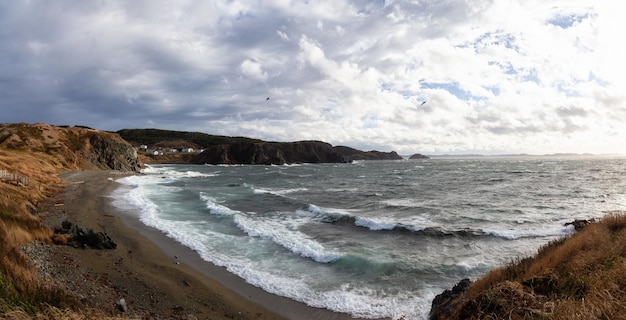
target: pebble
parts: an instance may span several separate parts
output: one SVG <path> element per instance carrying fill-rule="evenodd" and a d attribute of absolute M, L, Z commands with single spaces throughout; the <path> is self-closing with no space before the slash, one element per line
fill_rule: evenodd
<path fill-rule="evenodd" d="M 118 300 L 117 299 L 116 304 L 119 310 L 123 312 L 127 312 L 127 307 L 126 302 L 124 298 L 122 298 Z"/>

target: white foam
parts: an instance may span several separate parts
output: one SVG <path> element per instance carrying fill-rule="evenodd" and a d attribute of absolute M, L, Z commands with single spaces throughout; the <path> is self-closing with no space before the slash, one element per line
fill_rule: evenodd
<path fill-rule="evenodd" d="M 355 221 L 355 225 L 360 227 L 364 227 L 369 229 L 373 231 L 388 230 L 392 230 L 400 225 L 398 223 L 391 221 L 386 221 L 385 219 L 369 218 L 358 217 Z"/>
<path fill-rule="evenodd" d="M 298 230 L 298 227 L 307 222 L 307 220 L 287 217 L 280 219 L 276 217 L 267 218 L 259 217 L 252 218 L 246 215 L 241 214 L 234 217 L 234 221 L 240 229 L 250 236 L 266 238 L 291 251 L 304 257 L 313 259 L 314 261 L 322 263 L 328 263 L 336 260 L 344 256 L 341 253 L 325 249 L 324 246 Z"/>
<path fill-rule="evenodd" d="M 119 196 L 132 206 L 139 209 L 141 222 L 149 226 L 161 230 L 169 237 L 194 250 L 205 260 L 223 267 L 254 285 L 266 291 L 293 299 L 314 307 L 326 308 L 332 311 L 350 313 L 355 317 L 366 318 L 381 318 L 385 317 L 413 319 L 424 318 L 431 306 L 417 301 L 430 301 L 434 295 L 425 291 L 388 294 L 360 285 L 345 284 L 334 290 L 323 290 L 315 289 L 303 279 L 292 272 L 288 273 L 279 271 L 267 265 L 259 266 L 259 261 L 254 261 L 244 252 L 235 250 L 226 253 L 216 250 L 217 246 L 240 242 L 240 237 L 211 232 L 208 224 L 196 221 L 172 221 L 161 218 L 159 208 L 147 197 L 165 181 L 157 176 L 124 177 L 123 187 L 118 189 Z M 206 194 L 201 193 L 201 197 L 206 203 L 212 214 L 232 215 L 236 225 L 250 236 L 266 238 L 297 254 L 319 262 L 328 263 L 341 258 L 342 253 L 326 249 L 322 245 L 297 229 L 305 223 L 311 223 L 311 214 L 352 216 L 349 210 L 326 208 L 310 205 L 306 214 L 302 217 L 285 215 L 282 220 L 275 217 L 264 219 L 228 208 Z"/>
<path fill-rule="evenodd" d="M 281 189 L 268 189 L 254 188 L 253 186 L 253 193 L 258 194 L 271 194 L 279 196 L 281 196 L 292 193 L 304 191 L 308 191 L 310 189 L 306 188 L 301 188 Z"/>
<path fill-rule="evenodd" d="M 335 208 L 323 207 L 312 204 L 309 204 L 307 211 L 315 215 L 317 215 L 324 216 L 324 215 L 336 217 L 339 216 L 354 216 L 350 213 L 355 211 L 356 210 L 344 209 Z"/>
<path fill-rule="evenodd" d="M 200 192 L 200 198 L 204 201 L 206 206 L 209 210 L 211 214 L 216 215 L 232 216 L 240 212 L 236 210 L 233 210 L 225 206 L 218 203 L 217 204 L 217 200 L 209 196 L 205 193 L 204 192 Z"/>
<path fill-rule="evenodd" d="M 197 171 L 190 170 L 182 171 L 177 170 L 173 167 L 169 166 L 154 166 L 146 165 L 146 167 L 141 170 L 141 173 L 145 175 L 158 175 L 162 177 L 173 178 L 198 178 L 213 177 L 217 175 L 216 173 L 205 173 Z"/>
<path fill-rule="evenodd" d="M 368 319 L 390 318 L 395 319 L 426 319 L 430 306 L 429 302 L 421 305 L 416 301 L 431 301 L 435 294 L 436 290 L 421 290 L 417 292 L 402 292 L 398 294 L 390 295 L 359 285 L 342 284 L 338 289 L 326 291 L 315 290 L 304 282 L 298 277 L 292 277 L 251 268 L 239 267 L 233 267 L 228 270 L 246 279 L 250 283 L 266 291 L 302 302 L 312 307 L 328 309 L 335 312 L 349 313 L 354 317 Z M 444 289 L 440 289 L 437 293 L 439 293 Z"/>
<path fill-rule="evenodd" d="M 557 225 L 538 228 L 525 229 L 520 227 L 518 228 L 503 229 L 497 230 L 483 230 L 484 234 L 503 238 L 513 240 L 524 238 L 547 237 L 554 237 L 570 235 L 574 232 L 574 227 L 570 225 L 571 226 L 564 226 L 561 224 Z"/>
<path fill-rule="evenodd" d="M 335 220 L 344 217 L 349 217 L 354 219 L 354 224 L 357 226 L 366 228 L 373 231 L 392 230 L 396 228 L 403 228 L 407 230 L 416 232 L 435 225 L 435 224 L 421 217 L 412 217 L 410 221 L 398 221 L 391 217 L 368 217 L 358 216 L 353 213 L 357 210 L 326 208 L 310 204 L 307 211 L 298 211 L 299 214 L 307 216 L 312 216 L 314 219 L 324 221 L 326 217 Z"/>

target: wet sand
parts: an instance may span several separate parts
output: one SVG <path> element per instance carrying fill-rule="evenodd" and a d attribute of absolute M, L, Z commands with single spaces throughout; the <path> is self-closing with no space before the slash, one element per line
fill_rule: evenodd
<path fill-rule="evenodd" d="M 112 315 L 147 318 L 250 319 L 353 319 L 350 315 L 310 307 L 296 301 L 271 294 L 249 284 L 222 268 L 202 260 L 196 253 L 171 239 L 158 230 L 143 225 L 136 216 L 119 210 L 110 204 L 112 191 L 120 185 L 113 180 L 123 177 L 122 173 L 111 171 L 74 171 L 61 174 L 67 184 L 65 192 L 54 198 L 44 219 L 45 223 L 51 226 L 60 226 L 62 221 L 67 220 L 83 228 L 91 228 L 97 232 L 104 231 L 118 244 L 117 248 L 112 250 L 77 249 L 67 246 L 52 246 L 45 271 L 61 285 L 72 292 L 86 305 L 103 310 Z M 128 305 L 127 313 L 123 313 L 116 307 L 115 301 L 123 297 Z"/>

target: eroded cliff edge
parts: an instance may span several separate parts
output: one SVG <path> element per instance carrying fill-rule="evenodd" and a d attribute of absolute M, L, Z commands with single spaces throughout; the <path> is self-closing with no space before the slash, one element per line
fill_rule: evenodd
<path fill-rule="evenodd" d="M 274 164 L 279 165 L 291 163 L 347 163 L 356 160 L 397 160 L 402 159 L 397 153 L 393 152 L 388 153 L 373 151 L 365 152 L 346 147 L 334 147 L 327 143 L 319 141 L 299 141 L 295 142 L 258 142 L 254 143 L 242 142 L 231 144 L 226 144 L 211 146 L 190 160 L 191 163 L 202 164 L 261 164 L 265 165 Z"/>
<path fill-rule="evenodd" d="M 0 124 L 0 148 L 20 152 L 40 153 L 54 157 L 60 161 L 60 165 L 69 170 L 83 169 L 92 170 L 98 169 L 103 170 L 116 170 L 130 172 L 138 172 L 140 168 L 137 152 L 135 148 L 117 134 L 84 127 L 55 126 L 41 123 L 34 124 L 16 123 L 14 124 Z"/>

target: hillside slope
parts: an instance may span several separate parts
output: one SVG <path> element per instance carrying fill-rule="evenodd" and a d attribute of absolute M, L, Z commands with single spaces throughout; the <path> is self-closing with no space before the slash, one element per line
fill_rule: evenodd
<path fill-rule="evenodd" d="M 133 147 L 117 135 L 86 128 L 72 127 L 57 127 L 44 124 L 18 124 L 0 124 L 0 313 L 17 311 L 35 314 L 49 307 L 60 307 L 68 303 L 67 298 L 63 293 L 39 281 L 32 267 L 20 251 L 21 246 L 36 240 L 46 243 L 54 243 L 55 237 L 50 229 L 42 225 L 38 216 L 46 199 L 63 190 L 63 182 L 59 176 L 60 172 L 71 170 L 94 169 L 109 169 L 125 171 L 138 171 L 139 167 L 136 153 Z"/>
<path fill-rule="evenodd" d="M 269 142 L 251 138 L 218 136 L 195 132 L 187 132 L 153 129 L 125 129 L 117 132 L 123 138 L 137 146 L 144 145 L 148 147 L 147 152 L 141 153 L 142 161 L 146 163 L 234 164 L 241 164 L 280 165 L 288 163 L 344 163 L 356 160 L 399 160 L 403 159 L 395 152 L 363 151 L 343 146 L 333 146 L 325 142 L 319 141 Z M 168 150 L 185 148 L 190 148 L 203 151 L 199 154 L 193 154 L 186 152 L 168 152 Z M 158 151 L 156 157 L 151 151 Z"/>
<path fill-rule="evenodd" d="M 167 130 L 150 128 L 146 129 L 123 129 L 116 132 L 121 137 L 125 140 L 133 144 L 140 145 L 138 144 L 154 145 L 164 141 L 185 141 L 197 147 L 201 147 L 205 148 L 212 145 L 240 143 L 242 142 L 249 143 L 263 142 L 262 140 L 243 137 L 234 137 L 211 135 L 199 132 L 191 132 Z"/>
<path fill-rule="evenodd" d="M 495 269 L 469 286 L 467 282 L 461 282 L 455 289 L 438 296 L 434 301 L 430 319 L 626 319 L 626 216 L 622 213 L 615 213 L 607 216 L 599 222 L 587 225 L 580 231 L 569 237 L 556 240 L 542 247 L 535 256 L 521 259 L 501 268 Z"/>

